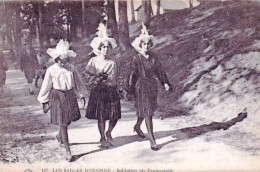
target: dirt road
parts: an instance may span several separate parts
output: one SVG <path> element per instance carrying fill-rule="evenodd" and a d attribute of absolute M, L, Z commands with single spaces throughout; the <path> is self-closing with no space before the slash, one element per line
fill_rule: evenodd
<path fill-rule="evenodd" d="M 86 119 L 84 116 L 85 111 L 81 108 L 82 118 L 78 121 L 69 126 L 69 140 L 73 157 L 73 162 L 66 162 L 64 159 L 64 150 L 60 148 L 55 137 L 57 133 L 57 127 L 49 123 L 50 119 L 49 113 L 43 114 L 39 104 L 36 99 L 36 95 L 29 95 L 27 88 L 26 80 L 23 73 L 19 70 L 7 70 L 7 78 L 4 95 L 1 95 L 0 102 L 0 129 L 1 133 L 0 140 L 0 157 L 1 165 L 0 172 L 5 171 L 10 171 L 15 167 L 23 171 L 28 168 L 34 171 L 50 171 L 67 168 L 74 169 L 106 168 L 117 169 L 152 169 L 191 170 L 256 170 L 260 170 L 259 139 L 244 133 L 238 132 L 239 125 L 244 125 L 247 119 L 245 115 L 235 118 L 231 121 L 222 123 L 210 123 L 214 122 L 207 119 L 203 119 L 198 116 L 181 116 L 162 120 L 158 118 L 154 119 L 154 124 L 155 136 L 159 145 L 160 150 L 156 152 L 150 149 L 150 145 L 148 140 L 139 138 L 133 132 L 133 128 L 136 118 L 134 108 L 132 104 L 128 102 L 122 101 L 122 119 L 119 121 L 112 134 L 114 138 L 115 145 L 109 149 L 101 149 L 99 146 L 99 134 L 96 121 Z M 147 133 L 143 123 L 142 129 Z M 224 128 L 228 130 L 221 130 Z"/>

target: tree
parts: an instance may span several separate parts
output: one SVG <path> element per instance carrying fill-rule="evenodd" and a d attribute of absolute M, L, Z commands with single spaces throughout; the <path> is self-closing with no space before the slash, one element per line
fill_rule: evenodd
<path fill-rule="evenodd" d="M 157 0 L 157 10 L 156 15 L 160 15 L 160 13 L 161 1 L 159 0 Z"/>
<path fill-rule="evenodd" d="M 39 49 L 43 49 L 43 31 L 42 25 L 43 21 L 43 14 L 44 2 L 40 0 L 36 0 L 38 1 L 32 1 L 31 3 L 32 7 L 31 14 L 30 14 L 32 17 L 31 26 L 32 24 L 32 31 L 36 37 L 37 46 Z"/>
<path fill-rule="evenodd" d="M 132 17 L 131 22 L 135 22 L 135 18 L 134 7 L 134 0 L 131 0 L 131 13 Z"/>
<path fill-rule="evenodd" d="M 189 0 L 189 3 L 190 7 L 193 7 L 193 0 Z"/>
<path fill-rule="evenodd" d="M 55 39 L 55 40 L 59 39 L 63 39 L 67 38 L 67 29 L 70 29 L 65 27 L 67 24 L 67 20 L 66 5 L 65 7 L 64 3 L 60 3 L 56 1 L 52 2 L 49 2 L 47 5 L 46 3 L 43 14 L 44 24 L 44 38 L 47 42 L 48 46 L 54 46 L 49 44 L 51 44 L 50 39 Z"/>
<path fill-rule="evenodd" d="M 85 37 L 86 35 L 86 30 L 84 29 L 86 26 L 86 21 L 85 8 L 86 8 L 85 5 L 85 1 L 83 0 L 81 0 L 82 14 L 82 23 L 81 27 L 82 31 L 82 36 Z"/>
<path fill-rule="evenodd" d="M 205 0 L 196 0 L 201 3 L 200 4 L 206 3 L 205 2 Z"/>
<path fill-rule="evenodd" d="M 21 51 L 22 41 L 22 37 L 21 32 L 22 34 L 21 20 L 20 16 L 21 12 L 21 6 L 20 2 L 16 2 L 15 15 L 16 18 L 15 23 L 16 27 L 15 32 L 16 33 L 15 36 L 16 57 L 17 59 L 21 59 L 22 49 Z"/>
<path fill-rule="evenodd" d="M 152 11 L 151 0 L 144 0 L 142 1 L 143 11 L 144 9 L 143 13 L 144 19 L 143 20 L 145 23 L 150 20 L 152 13 Z"/>
<path fill-rule="evenodd" d="M 118 28 L 116 18 L 115 8 L 115 4 L 114 0 L 108 0 L 107 6 L 106 7 L 108 19 L 107 24 L 108 28 L 112 29 L 111 30 L 111 36 L 116 39 L 117 43 L 119 41 L 118 32 Z"/>
<path fill-rule="evenodd" d="M 147 12 L 149 16 L 149 20 L 153 14 L 152 7 L 152 5 L 151 0 L 147 0 L 146 2 L 147 6 Z"/>
<path fill-rule="evenodd" d="M 42 27 L 43 21 L 43 14 L 44 2 L 43 2 L 40 0 L 38 0 L 37 7 L 37 19 L 38 35 L 38 39 L 39 47 L 42 51 L 43 47 L 43 25 Z"/>
<path fill-rule="evenodd" d="M 82 8 L 82 3 L 79 1 L 66 1 L 65 4 L 66 9 L 67 13 L 67 24 L 69 25 L 68 36 L 69 40 L 73 40 L 77 39 L 77 32 L 78 28 L 82 27 L 82 10 L 78 10 Z"/>
<path fill-rule="evenodd" d="M 86 32 L 86 36 L 89 36 L 93 34 L 97 31 L 97 28 L 99 24 L 103 19 L 102 13 L 104 12 L 104 2 L 102 1 L 95 1 L 93 0 L 89 1 L 89 0 L 85 2 L 85 7 L 86 23 L 85 22 L 86 26 L 83 28 Z"/>
<path fill-rule="evenodd" d="M 47 33 L 46 29 L 45 29 L 47 24 L 46 19 L 43 17 L 47 14 L 45 14 L 46 9 L 44 1 L 40 0 L 38 0 L 36 6 L 37 4 L 37 11 L 36 20 L 38 21 L 36 21 L 38 29 L 37 28 L 38 32 L 38 37 L 39 47 L 41 50 L 45 49 L 44 44 L 45 44 L 49 41 L 47 41 L 47 37 L 46 33 Z"/>
<path fill-rule="evenodd" d="M 9 44 L 9 48 L 12 54 L 14 51 L 14 47 L 13 36 L 13 32 L 14 26 L 13 17 L 15 16 L 14 13 L 13 6 L 14 8 L 14 2 L 9 2 L 3 1 L 4 13 L 4 18 L 5 18 L 4 20 L 6 28 L 4 37 L 6 37 Z M 13 55 L 12 58 L 14 58 Z"/>
<path fill-rule="evenodd" d="M 128 26 L 127 13 L 127 2 L 125 0 L 121 0 L 120 2 L 119 0 L 119 40 L 120 46 L 122 49 L 124 51 L 130 47 L 129 30 Z"/>
<path fill-rule="evenodd" d="M 27 43 L 25 48 L 27 48 L 27 50 L 31 52 L 32 51 L 33 43 L 33 38 L 35 34 L 36 36 L 35 18 L 36 14 L 35 16 L 36 7 L 37 7 L 35 3 L 27 2 L 25 3 L 23 3 L 22 14 L 23 12 L 23 26 L 25 29 L 29 29 Z"/>
<path fill-rule="evenodd" d="M 5 17 L 4 2 L 3 0 L 0 4 L 0 16 L 4 16 L 2 17 L 0 17 L 0 33 L 1 39 L 0 44 L 3 48 L 4 47 L 4 43 L 6 30 L 5 18 L 4 15 Z"/>

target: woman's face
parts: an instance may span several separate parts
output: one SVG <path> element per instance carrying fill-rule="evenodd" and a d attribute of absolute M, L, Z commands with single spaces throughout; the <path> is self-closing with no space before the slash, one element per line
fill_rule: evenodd
<path fill-rule="evenodd" d="M 109 42 L 107 41 L 105 41 L 101 47 L 101 51 L 100 49 L 101 53 L 101 55 L 106 56 L 110 50 Z"/>
<path fill-rule="evenodd" d="M 149 41 L 143 41 L 141 44 L 141 48 L 143 52 L 147 52 L 149 49 Z"/>
<path fill-rule="evenodd" d="M 66 65 L 69 61 L 69 57 L 66 55 L 61 55 L 58 60 L 58 62 L 59 66 L 63 66 L 62 67 Z"/>

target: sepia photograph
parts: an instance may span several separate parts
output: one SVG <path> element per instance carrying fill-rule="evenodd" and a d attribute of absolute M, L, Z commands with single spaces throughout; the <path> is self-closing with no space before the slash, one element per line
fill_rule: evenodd
<path fill-rule="evenodd" d="M 239 172 L 260 171 L 260 0 L 0 0 L 0 172 L 201 172 Z"/>

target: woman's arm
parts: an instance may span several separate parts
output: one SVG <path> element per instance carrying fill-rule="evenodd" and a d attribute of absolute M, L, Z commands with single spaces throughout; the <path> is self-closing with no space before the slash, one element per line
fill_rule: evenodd
<path fill-rule="evenodd" d="M 137 64 L 136 57 L 134 57 L 131 64 L 130 74 L 128 80 L 128 94 L 134 94 L 135 90 L 135 86 L 139 77 L 138 68 Z"/>
<path fill-rule="evenodd" d="M 96 70 L 93 62 L 93 58 L 91 58 L 88 63 L 82 75 L 83 80 L 85 84 L 85 85 L 89 85 L 96 84 L 98 79 L 98 76 L 96 74 Z"/>
<path fill-rule="evenodd" d="M 76 68 L 74 68 L 73 75 L 73 77 L 75 85 L 74 89 L 76 94 L 79 98 L 84 97 L 84 95 L 87 95 L 87 88 L 86 88 L 84 83 L 81 77 L 81 76 Z"/>
<path fill-rule="evenodd" d="M 49 68 L 48 68 L 45 75 L 40 91 L 37 99 L 40 103 L 47 103 L 49 100 L 49 95 L 53 85 L 52 80 L 52 76 L 51 76 Z"/>
<path fill-rule="evenodd" d="M 165 71 L 162 65 L 157 57 L 155 57 L 155 69 L 154 69 L 158 79 L 159 79 L 159 80 L 162 86 L 163 85 L 166 88 L 164 89 L 171 91 L 172 89 L 172 87 L 169 81 Z"/>

